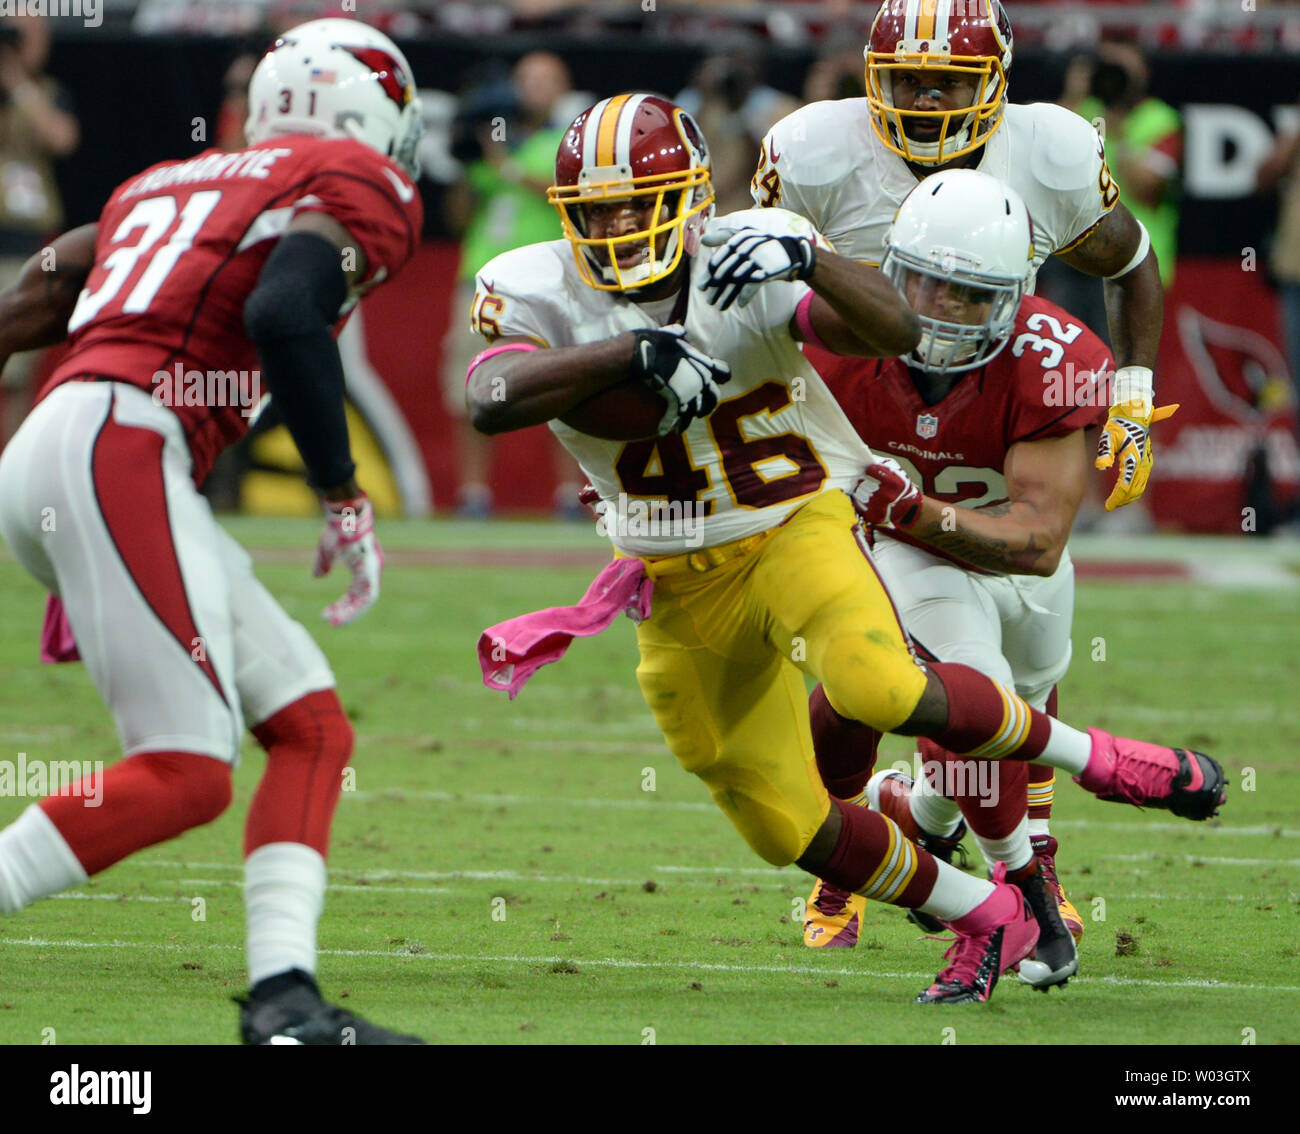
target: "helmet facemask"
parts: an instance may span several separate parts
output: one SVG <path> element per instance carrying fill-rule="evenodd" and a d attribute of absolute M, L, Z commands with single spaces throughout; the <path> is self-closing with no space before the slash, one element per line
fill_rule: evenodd
<path fill-rule="evenodd" d="M 1009 337 L 1026 286 L 1025 279 L 980 271 L 960 266 L 961 253 L 949 252 L 938 263 L 890 246 L 880 268 L 917 313 L 922 329 L 921 341 L 908 359 L 910 364 L 933 374 L 959 373 L 985 365 L 1001 351 Z"/>
<path fill-rule="evenodd" d="M 873 128 L 884 146 L 913 164 L 940 165 L 975 151 L 986 142 L 1001 123 L 1006 99 L 1006 77 L 1001 61 L 992 57 L 952 55 L 948 44 L 903 41 L 892 55 L 865 50 L 867 95 Z M 970 104 L 947 110 L 899 109 L 895 104 L 894 79 L 896 72 L 922 70 L 961 77 L 976 87 Z M 927 121 L 939 125 L 938 137 L 931 141 L 920 141 L 907 135 L 908 124 Z"/>
<path fill-rule="evenodd" d="M 713 210 L 714 199 L 708 167 L 636 177 L 626 165 L 582 169 L 576 186 L 552 186 L 547 197 L 559 212 L 566 238 L 573 244 L 577 266 L 584 282 L 599 291 L 634 291 L 668 278 L 681 264 L 683 255 L 693 255 L 698 248 L 700 231 Z M 586 210 L 596 204 L 614 204 L 631 200 L 646 205 L 650 222 L 643 228 L 613 236 L 591 236 Z M 642 254 L 635 262 L 620 264 L 618 252 L 641 246 Z"/>

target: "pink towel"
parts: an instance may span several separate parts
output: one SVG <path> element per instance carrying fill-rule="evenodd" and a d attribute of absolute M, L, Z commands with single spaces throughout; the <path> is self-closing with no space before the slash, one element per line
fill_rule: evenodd
<path fill-rule="evenodd" d="M 40 650 L 40 661 L 47 664 L 80 661 L 81 659 L 63 604 L 57 596 L 51 594 L 48 599 L 41 635 Z"/>
<path fill-rule="evenodd" d="M 484 683 L 491 688 L 507 691 L 511 701 L 538 669 L 561 658 L 574 638 L 595 635 L 606 629 L 620 613 L 626 612 L 635 623 L 650 617 L 653 581 L 646 576 L 643 561 L 633 558 L 619 558 L 601 570 L 577 606 L 549 608 L 513 618 L 489 628 L 481 634 L 477 647 Z"/>

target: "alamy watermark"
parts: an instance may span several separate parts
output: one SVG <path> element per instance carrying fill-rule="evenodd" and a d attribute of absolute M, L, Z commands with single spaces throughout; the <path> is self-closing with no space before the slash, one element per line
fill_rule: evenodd
<path fill-rule="evenodd" d="M 708 504 L 689 501 L 666 501 L 629 498 L 626 493 L 620 493 L 616 501 L 602 501 L 598 506 L 597 533 L 614 541 L 640 539 L 671 539 L 690 549 L 702 547 L 704 537 L 702 521 L 707 513 Z"/>
<path fill-rule="evenodd" d="M 248 418 L 253 416 L 261 399 L 261 380 L 260 371 L 211 370 L 207 371 L 187 370 L 178 361 L 170 371 L 156 371 L 151 378 L 154 388 L 152 396 L 154 404 L 171 408 L 183 406 L 231 407 L 240 409 L 241 416 Z"/>
<path fill-rule="evenodd" d="M 0 797 L 41 798 L 54 794 L 82 797 L 86 807 L 98 807 L 102 804 L 104 761 L 46 760 L 29 760 L 25 752 L 18 752 L 16 760 L 0 760 Z"/>
<path fill-rule="evenodd" d="M 0 18 L 31 16 L 58 18 L 74 17 L 82 19 L 84 27 L 97 28 L 103 24 L 102 0 L 0 0 Z"/>

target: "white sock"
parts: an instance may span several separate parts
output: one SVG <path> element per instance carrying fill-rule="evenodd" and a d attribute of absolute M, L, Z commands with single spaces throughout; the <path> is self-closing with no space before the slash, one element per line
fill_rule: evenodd
<path fill-rule="evenodd" d="M 961 820 L 961 812 L 958 804 L 939 793 L 922 776 L 914 782 L 909 799 L 909 806 L 913 818 L 923 831 L 929 834 L 944 837 L 951 835 L 957 828 Z"/>
<path fill-rule="evenodd" d="M 253 851 L 245 861 L 245 898 L 247 925 L 247 954 L 251 984 L 294 968 L 314 975 L 316 968 L 316 929 L 323 907 L 326 878 L 325 861 L 317 851 L 300 843 L 283 842 L 264 845 Z"/>
<path fill-rule="evenodd" d="M 44 811 L 34 803 L 0 834 L 0 913 L 15 913 L 37 899 L 45 897 L 87 880 L 88 876 L 66 841 Z"/>
<path fill-rule="evenodd" d="M 1028 833 L 1031 839 L 1035 837 L 1050 836 L 1050 820 L 1046 819 L 1031 819 L 1028 820 Z"/>
<path fill-rule="evenodd" d="M 1011 872 L 1027 865 L 1032 857 L 1032 849 L 1029 839 L 1029 820 L 1023 816 L 1016 828 L 1006 837 L 999 839 L 988 839 L 972 833 L 986 860 L 990 866 L 998 862 L 1005 863 Z"/>
<path fill-rule="evenodd" d="M 994 893 L 995 889 L 991 882 L 966 873 L 940 860 L 936 860 L 938 873 L 934 887 L 930 895 L 920 907 L 921 911 L 944 921 L 950 921 L 968 914 Z"/>
<path fill-rule="evenodd" d="M 1066 725 L 1054 718 L 1050 718 L 1050 736 L 1044 752 L 1035 759 L 1039 762 L 1064 770 L 1074 775 L 1080 775 L 1086 768 L 1091 754 L 1092 740 L 1088 734 Z"/>

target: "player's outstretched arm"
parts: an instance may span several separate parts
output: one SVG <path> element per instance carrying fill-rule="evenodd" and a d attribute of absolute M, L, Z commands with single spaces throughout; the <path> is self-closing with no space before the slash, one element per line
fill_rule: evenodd
<path fill-rule="evenodd" d="M 351 284 L 366 274 L 365 256 L 346 228 L 324 213 L 307 213 L 296 218 L 270 255 L 244 308 L 245 327 L 258 352 L 263 376 L 307 468 L 309 480 L 324 499 L 325 527 L 318 547 L 314 574 L 325 575 L 338 560 L 350 570 L 353 579 L 345 596 L 326 609 L 323 616 L 337 626 L 362 615 L 378 598 L 382 555 L 375 538 L 371 503 L 356 483 L 345 414 L 343 367 L 332 331 Z M 349 271 L 343 269 L 343 250 L 351 250 Z"/>
<path fill-rule="evenodd" d="M 1143 227 L 1122 203 L 1115 206 L 1081 242 L 1060 257 L 1080 271 L 1103 278 L 1108 323 L 1117 366 L 1109 418 L 1102 435 L 1096 465 L 1097 469 L 1117 468 L 1115 484 L 1106 502 L 1107 511 L 1132 502 L 1143 495 L 1154 463 L 1150 435 L 1151 425 L 1172 415 L 1178 405 L 1155 407 L 1153 372 L 1163 321 L 1163 291 L 1156 254 Z"/>
<path fill-rule="evenodd" d="M 89 224 L 64 233 L 28 260 L 14 284 L 0 293 L 0 369 L 11 354 L 56 345 L 66 338 L 67 324 L 87 277 L 93 266 L 97 224 Z"/>
<path fill-rule="evenodd" d="M 964 509 L 921 494 L 893 461 L 874 464 L 854 494 L 856 505 L 870 523 L 887 523 L 971 565 L 1003 573 L 1049 576 L 1058 568 L 1083 494 L 1087 471 L 1087 447 L 1084 431 L 1078 430 L 1061 437 L 1015 443 L 1008 449 L 1004 467 L 1009 501 L 983 509 Z"/>
<path fill-rule="evenodd" d="M 919 343 L 921 330 L 919 319 L 888 278 L 876 268 L 841 256 L 822 248 L 817 248 L 814 269 L 807 281 L 815 293 L 807 314 L 812 329 L 829 350 L 842 355 L 889 358 L 909 354 Z"/>
<path fill-rule="evenodd" d="M 772 233 L 755 228 L 714 225 L 703 235 L 702 244 L 715 249 L 708 262 L 708 275 L 698 285 L 710 302 L 724 311 L 737 301 L 744 308 L 762 285 L 776 281 L 805 280 L 815 293 L 808 314 L 813 332 L 823 345 L 836 353 L 869 357 L 892 357 L 910 352 L 920 340 L 920 322 L 889 280 L 875 268 L 838 256 L 806 235 Z M 808 336 L 797 314 L 790 322 L 791 334 L 801 342 Z"/>

